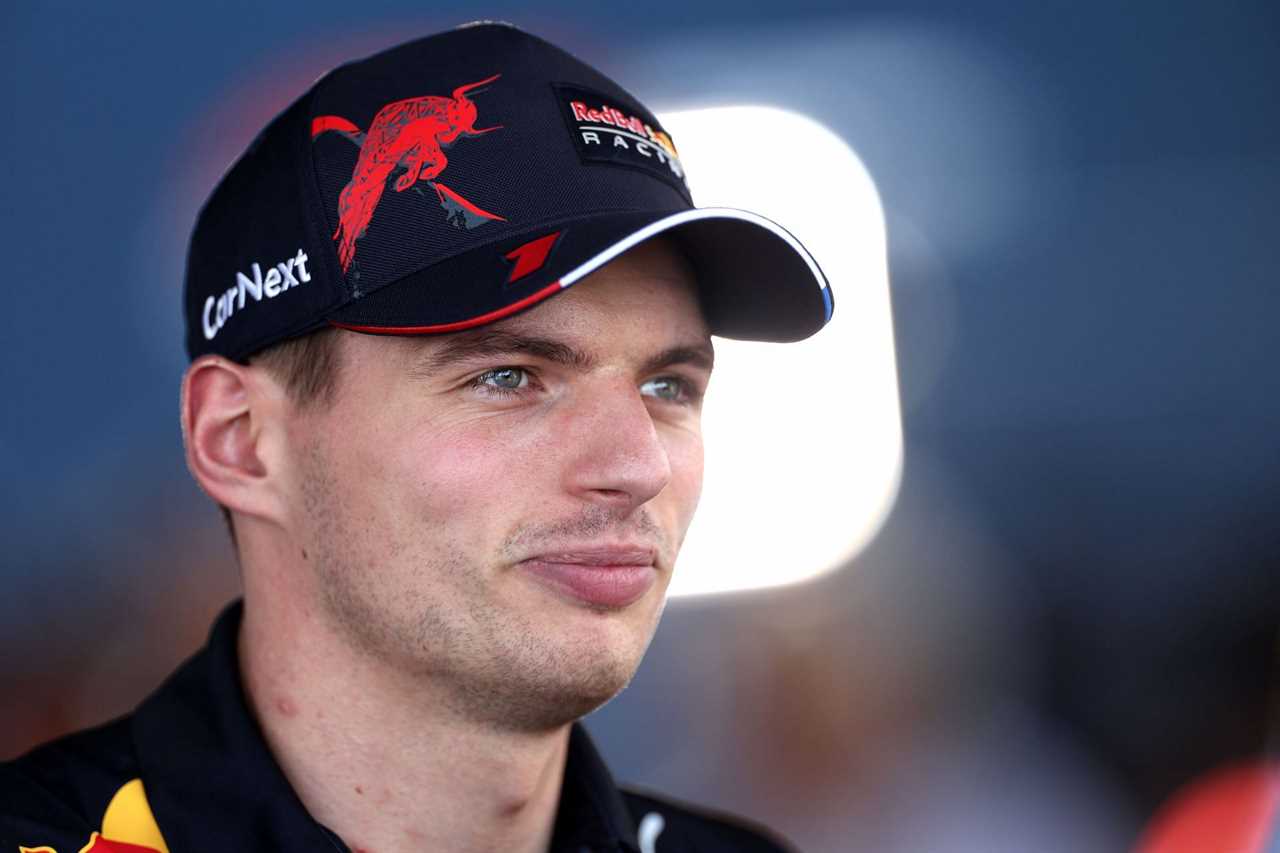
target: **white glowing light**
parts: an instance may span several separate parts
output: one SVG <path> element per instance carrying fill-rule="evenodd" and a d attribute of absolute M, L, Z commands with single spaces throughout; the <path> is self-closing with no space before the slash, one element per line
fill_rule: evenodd
<path fill-rule="evenodd" d="M 707 464 L 702 502 L 679 559 L 669 594 L 679 596 L 778 586 L 815 577 L 851 559 L 877 532 L 896 496 L 902 467 L 902 441 L 888 284 L 884 217 L 873 182 L 855 153 L 834 133 L 806 116 L 768 107 L 736 106 L 660 114 L 659 118 L 677 144 L 697 205 L 740 208 L 761 214 L 791 231 L 813 254 L 830 281 L 835 300 L 834 318 L 820 333 L 802 343 L 778 344 L 716 340 L 717 365 L 703 416 Z"/>

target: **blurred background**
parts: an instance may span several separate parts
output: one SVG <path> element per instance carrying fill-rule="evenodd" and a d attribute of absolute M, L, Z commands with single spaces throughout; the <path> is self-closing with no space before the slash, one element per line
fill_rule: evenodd
<path fill-rule="evenodd" d="M 269 118 L 332 64 L 481 16 L 511 21 L 575 52 L 658 109 L 754 102 L 805 113 L 835 131 L 861 156 L 885 207 L 904 441 L 901 491 L 881 533 L 842 571 L 786 590 L 675 601 L 632 688 L 588 721 L 620 778 L 766 821 L 808 851 L 1117 850 L 1128 848 L 1162 802 L 1196 776 L 1276 752 L 1276 656 L 1280 605 L 1280 405 L 1275 368 L 1280 351 L 1280 8 L 1273 2 L 825 2 L 473 3 L 10 3 L 0 9 L 0 69 L 11 130 L 2 137 L 4 309 L 0 312 L 0 534 L 5 542 L 0 610 L 0 759 L 50 737 L 127 711 L 202 642 L 213 616 L 238 592 L 233 558 L 219 519 L 183 466 L 176 399 L 183 366 L 180 295 L 185 242 L 198 205 L 226 166 Z"/>

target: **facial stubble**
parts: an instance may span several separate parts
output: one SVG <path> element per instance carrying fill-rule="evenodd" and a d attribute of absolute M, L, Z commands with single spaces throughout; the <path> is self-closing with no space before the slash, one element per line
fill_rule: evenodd
<path fill-rule="evenodd" d="M 309 565 L 322 610 L 331 628 L 371 667 L 417 686 L 456 717 L 503 730 L 530 732 L 552 730 L 592 712 L 622 691 L 631 680 L 657 626 L 665 600 L 658 605 L 640 637 L 628 632 L 629 643 L 576 644 L 565 638 L 555 618 L 567 604 L 557 602 L 531 609 L 510 606 L 499 593 L 499 586 L 523 600 L 536 593 L 503 574 L 517 569 L 480 564 L 462 545 L 458 531 L 440 519 L 422 518 L 418 532 L 382 523 L 351 502 L 322 443 L 313 440 L 302 453 L 300 468 Z M 557 524 L 518 527 L 508 536 L 499 553 L 508 554 L 542 541 L 581 539 L 619 530 L 623 522 L 607 509 L 594 507 Z M 629 526 L 652 539 L 661 539 L 659 529 L 643 510 Z M 576 614 L 596 620 L 617 617 L 604 611 Z"/>

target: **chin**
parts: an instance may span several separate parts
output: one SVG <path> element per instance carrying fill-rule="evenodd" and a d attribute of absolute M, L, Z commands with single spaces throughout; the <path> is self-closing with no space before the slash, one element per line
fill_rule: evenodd
<path fill-rule="evenodd" d="M 455 661 L 459 678 L 454 682 L 470 716 L 502 727 L 524 732 L 546 732 L 561 728 L 600 708 L 629 685 L 653 636 L 662 608 L 661 592 L 619 609 L 594 609 L 543 592 L 540 596 L 524 599 L 518 611 L 488 610 L 492 614 L 506 613 L 483 631 L 487 654 Z"/>
<path fill-rule="evenodd" d="M 635 671 L 634 667 L 600 667 L 591 672 L 580 672 L 570 681 L 547 681 L 545 690 L 532 691 L 519 713 L 528 727 L 547 729 L 557 728 L 578 720 L 608 703 L 628 686 Z"/>
<path fill-rule="evenodd" d="M 560 635 L 560 643 L 544 645 L 540 651 L 524 650 L 518 675 L 513 672 L 505 691 L 507 722 L 515 728 L 526 731 L 545 731 L 559 728 L 583 717 L 604 705 L 627 687 L 636 672 L 644 649 L 637 647 L 637 638 L 629 635 L 624 643 L 615 637 L 567 632 Z"/>

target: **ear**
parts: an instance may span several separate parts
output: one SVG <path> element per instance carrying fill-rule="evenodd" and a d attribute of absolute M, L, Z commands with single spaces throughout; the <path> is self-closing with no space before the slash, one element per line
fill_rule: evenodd
<path fill-rule="evenodd" d="M 203 356 L 192 364 L 184 375 L 181 399 L 181 417 L 187 466 L 203 490 L 217 502 L 239 513 L 277 521 L 283 519 L 280 449 L 284 446 L 286 393 L 264 371 L 216 356 Z"/>

